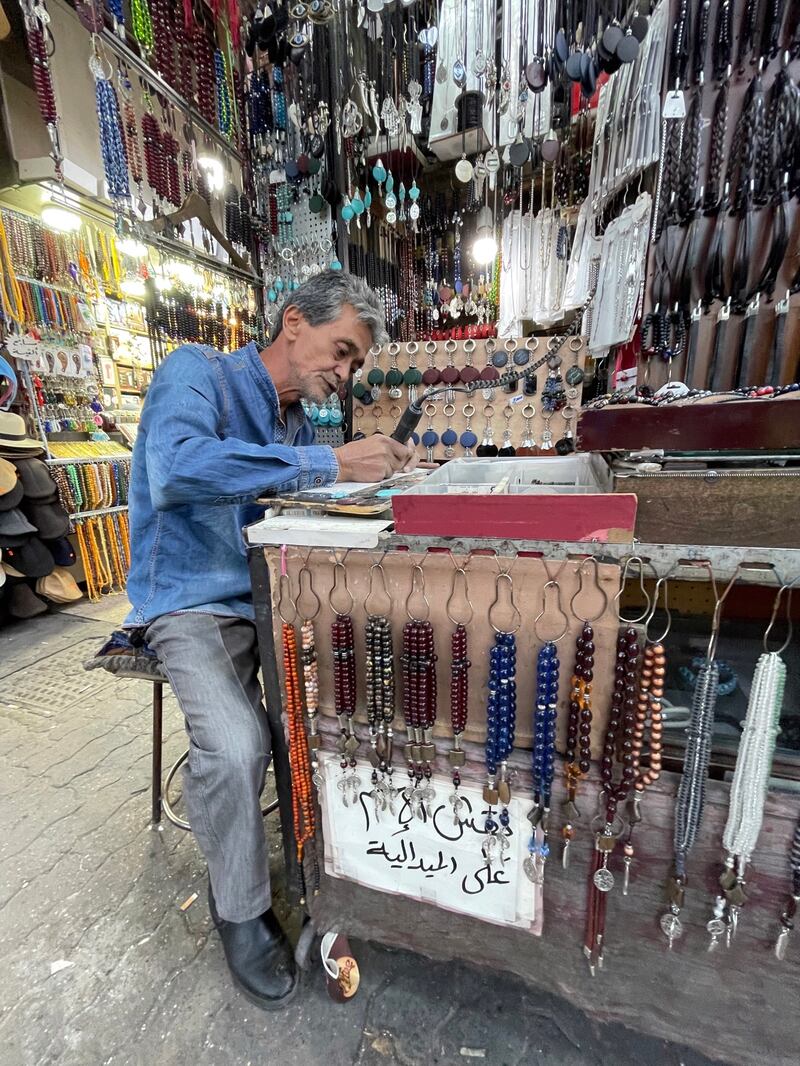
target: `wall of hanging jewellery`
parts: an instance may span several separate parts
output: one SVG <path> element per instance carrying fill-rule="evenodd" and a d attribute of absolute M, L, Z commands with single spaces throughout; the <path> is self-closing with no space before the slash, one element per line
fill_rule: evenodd
<path fill-rule="evenodd" d="M 795 380 L 798 325 L 794 296 L 800 286 L 792 236 L 797 218 L 796 200 L 800 187 L 796 151 L 800 121 L 800 39 L 797 14 L 792 5 L 743 0 L 711 6 L 682 0 L 677 6 L 669 53 L 662 127 L 663 146 L 656 183 L 646 312 L 641 323 L 640 381 L 656 386 L 670 376 L 697 388 L 723 391 L 736 387 L 781 385 Z"/>
<path fill-rule="evenodd" d="M 130 457 L 122 457 L 99 461 L 87 459 L 49 460 L 50 472 L 58 488 L 60 501 L 71 518 L 80 517 L 81 513 L 124 508 L 128 503 L 128 488 L 130 476 Z"/>
<path fill-rule="evenodd" d="M 444 393 L 426 405 L 416 436 L 421 455 L 432 460 L 468 455 L 534 455 L 553 451 L 563 455 L 573 450 L 584 377 L 585 343 L 580 337 L 570 337 L 558 355 L 558 365 L 544 366 L 509 392 L 506 387 L 486 389 L 467 394 L 454 389 L 477 379 L 496 380 L 509 369 L 520 370 L 545 355 L 549 338 L 532 336 L 518 339 L 410 342 L 394 342 L 370 354 L 353 387 L 353 433 L 392 432 L 410 400 L 420 398 L 426 388 L 453 385 L 452 395 Z"/>
<path fill-rule="evenodd" d="M 303 848 L 315 835 L 311 784 L 320 782 L 320 752 L 333 744 L 339 754 L 340 802 L 360 800 L 384 809 L 408 806 L 408 831 L 449 803 L 456 825 L 462 815 L 458 789 L 463 781 L 484 780 L 483 849 L 487 869 L 504 867 L 508 836 L 520 830 L 506 816 L 511 794 L 525 788 L 531 803 L 528 878 L 561 894 L 586 884 L 584 937 L 572 922 L 547 928 L 548 915 L 562 914 L 562 900 L 545 895 L 545 934 L 559 937 L 569 928 L 593 975 L 601 970 L 605 955 L 628 954 L 630 915 L 624 920 L 610 900 L 635 893 L 637 942 L 649 949 L 653 935 L 638 927 L 651 924 L 668 950 L 684 937 L 702 955 L 735 943 L 740 926 L 770 928 L 776 956 L 783 959 L 791 931 L 797 885 L 797 832 L 791 849 L 790 877 L 776 873 L 776 837 L 789 849 L 791 831 L 782 805 L 768 798 L 768 784 L 786 676 L 783 616 L 791 610 L 791 585 L 778 585 L 755 670 L 731 784 L 706 782 L 719 683 L 717 645 L 728 593 L 747 568 L 737 565 L 730 580 L 721 584 L 707 564 L 714 604 L 706 660 L 696 682 L 681 774 L 661 782 L 664 678 L 670 649 L 669 574 L 659 577 L 642 611 L 619 611 L 617 591 L 631 578 L 643 589 L 644 563 L 631 557 L 621 570 L 586 559 L 551 560 L 473 555 L 300 551 L 267 554 L 274 571 L 273 594 L 285 613 L 275 624 L 283 643 L 293 776 L 306 780 Z M 766 915 L 745 894 L 745 881 L 759 880 L 773 902 L 776 875 L 790 893 L 784 907 Z M 765 815 L 776 814 L 769 853 L 762 847 L 751 866 Z M 652 878 L 667 879 L 667 906 L 654 904 Z M 722 859 L 716 888 L 709 893 L 703 875 L 714 867 Z M 302 635 L 302 660 L 289 634 L 294 616 Z M 653 852 L 674 833 L 674 856 Z M 564 765 L 556 770 L 556 751 L 564 752 Z M 298 678 L 302 662 L 307 699 Z"/>

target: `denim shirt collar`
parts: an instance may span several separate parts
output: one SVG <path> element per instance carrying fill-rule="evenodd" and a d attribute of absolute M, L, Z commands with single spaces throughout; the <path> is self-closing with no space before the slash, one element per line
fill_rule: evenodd
<path fill-rule="evenodd" d="M 260 389 L 274 412 L 278 424 L 284 422 L 286 430 L 284 441 L 290 445 L 294 440 L 298 431 L 306 419 L 306 413 L 300 402 L 296 402 L 288 406 L 282 419 L 279 399 L 276 387 L 260 356 L 259 349 L 255 342 L 251 340 L 245 347 L 245 351 L 250 369 Z"/>

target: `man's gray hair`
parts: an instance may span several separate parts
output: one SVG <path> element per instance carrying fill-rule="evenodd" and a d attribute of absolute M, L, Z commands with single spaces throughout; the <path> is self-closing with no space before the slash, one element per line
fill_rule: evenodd
<path fill-rule="evenodd" d="M 369 328 L 373 343 L 383 345 L 389 339 L 386 332 L 385 315 L 380 298 L 360 277 L 341 271 L 327 270 L 313 276 L 288 295 L 272 331 L 271 338 L 272 342 L 279 336 L 283 323 L 283 316 L 287 308 L 296 306 L 311 326 L 324 325 L 334 321 L 340 316 L 343 306 L 350 305 L 355 309 L 358 318 Z"/>

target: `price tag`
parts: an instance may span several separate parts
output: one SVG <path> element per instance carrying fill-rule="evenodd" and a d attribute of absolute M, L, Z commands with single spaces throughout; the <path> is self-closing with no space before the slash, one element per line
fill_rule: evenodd
<path fill-rule="evenodd" d="M 663 119 L 684 119 L 686 116 L 686 108 L 684 94 L 679 90 L 673 90 L 668 93 L 665 99 L 662 114 Z"/>

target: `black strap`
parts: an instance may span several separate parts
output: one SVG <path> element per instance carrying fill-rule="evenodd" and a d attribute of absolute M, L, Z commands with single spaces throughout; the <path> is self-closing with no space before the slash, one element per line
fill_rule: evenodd
<path fill-rule="evenodd" d="M 729 200 L 727 183 L 719 207 L 711 243 L 709 247 L 704 289 L 704 303 L 709 308 L 715 299 L 727 299 L 728 293 L 725 277 L 725 259 L 724 255 L 725 239 L 725 225 Z"/>
<path fill-rule="evenodd" d="M 684 383 L 691 388 L 694 374 L 699 337 L 701 318 L 702 320 L 701 304 L 699 303 L 692 309 L 688 339 L 686 361 L 684 373 Z"/>
<path fill-rule="evenodd" d="M 775 326 L 769 366 L 765 383 L 775 388 L 779 387 L 784 358 L 784 337 L 789 308 L 789 302 L 788 297 L 775 305 Z"/>
<path fill-rule="evenodd" d="M 755 287 L 755 291 L 765 293 L 771 297 L 788 246 L 789 234 L 787 211 L 787 200 L 786 189 L 784 189 L 778 202 L 771 214 L 771 234 L 769 242 L 769 252 L 760 279 Z"/>
<path fill-rule="evenodd" d="M 753 357 L 757 331 L 759 302 L 760 298 L 757 294 L 747 308 L 741 332 L 735 380 L 738 387 L 744 387 L 757 384 L 753 379 Z"/>
<path fill-rule="evenodd" d="M 733 298 L 735 307 L 742 309 L 747 305 L 749 293 L 748 281 L 750 268 L 750 258 L 752 243 L 752 212 L 746 209 L 740 218 L 737 232 L 733 270 L 730 294 Z"/>
<path fill-rule="evenodd" d="M 715 329 L 715 336 L 712 357 L 708 372 L 709 388 L 713 391 L 722 391 L 722 377 L 725 369 L 723 355 L 725 348 L 727 329 L 730 316 L 730 303 L 726 302 L 720 309 Z"/>

